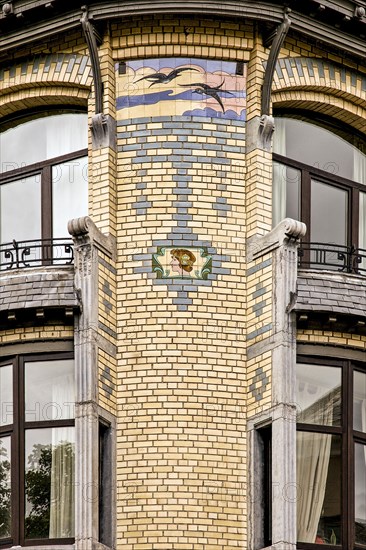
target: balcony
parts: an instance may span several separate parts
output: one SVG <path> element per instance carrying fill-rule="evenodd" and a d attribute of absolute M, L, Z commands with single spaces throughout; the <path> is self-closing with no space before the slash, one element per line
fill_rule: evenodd
<path fill-rule="evenodd" d="M 74 313 L 79 310 L 80 305 L 78 297 L 74 287 L 73 243 L 71 239 L 48 239 L 42 240 L 16 241 L 0 245 L 0 329 L 7 329 L 19 326 L 33 326 L 45 324 L 67 324 L 72 326 Z"/>
<path fill-rule="evenodd" d="M 42 266 L 63 265 L 69 265 L 73 264 L 73 244 L 72 239 L 62 238 L 56 239 L 31 240 L 21 241 L 13 241 L 9 243 L 0 244 L 0 271 L 4 271 Z"/>
<path fill-rule="evenodd" d="M 351 274 L 366 277 L 366 250 L 362 249 L 357 249 L 352 246 L 343 246 L 329 243 L 305 242 L 301 242 L 298 252 L 300 269 L 314 269 L 329 270 L 345 274 Z"/>
<path fill-rule="evenodd" d="M 297 314 L 298 328 L 335 332 L 339 334 L 351 332 L 360 335 L 366 335 L 366 320 L 365 316 L 366 306 L 366 250 L 332 244 L 301 242 L 298 252 L 299 260 L 299 271 L 297 279 L 297 297 L 294 309 Z"/>

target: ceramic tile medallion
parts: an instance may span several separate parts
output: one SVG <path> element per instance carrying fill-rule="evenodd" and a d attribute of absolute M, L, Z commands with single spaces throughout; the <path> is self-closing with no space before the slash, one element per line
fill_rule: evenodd
<path fill-rule="evenodd" d="M 246 109 L 246 65 L 228 61 L 199 59 L 193 58 L 161 58 L 130 61 L 117 64 L 117 119 L 121 120 L 145 117 L 174 116 L 200 116 L 245 121 Z"/>
<path fill-rule="evenodd" d="M 153 255 L 153 270 L 156 274 L 157 278 L 161 278 L 194 279 L 205 280 L 211 272 L 212 268 L 212 256 L 208 255 L 206 247 L 197 248 L 185 247 L 186 248 L 170 247 L 159 247 L 156 254 Z"/>

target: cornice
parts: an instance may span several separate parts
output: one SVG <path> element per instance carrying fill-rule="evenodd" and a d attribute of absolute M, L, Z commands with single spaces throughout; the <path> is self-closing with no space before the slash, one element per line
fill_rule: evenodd
<path fill-rule="evenodd" d="M 364 9 L 366 14 L 366 2 L 359 0 L 329 0 L 321 2 L 312 0 L 311 4 L 316 12 L 306 13 L 300 10 L 305 3 L 292 1 L 276 3 L 272 2 L 247 0 L 140 0 L 137 4 L 136 0 L 92 2 L 88 5 L 90 19 L 100 23 L 110 20 L 143 15 L 167 15 L 171 14 L 200 15 L 204 17 L 225 17 L 237 19 L 250 19 L 275 25 L 282 23 L 284 6 L 293 3 L 291 17 L 293 30 L 364 59 L 366 50 L 366 41 L 357 31 L 353 34 L 344 32 L 333 23 L 336 15 L 340 22 L 352 23 L 364 26 L 366 36 L 366 16 L 362 15 Z M 12 14 L 6 16 L 2 13 L 1 8 L 5 3 L 0 0 L 0 52 L 4 54 L 15 48 L 41 40 L 58 33 L 81 27 L 81 1 L 70 2 L 58 0 L 52 2 L 23 0 L 12 0 Z M 317 19 L 317 11 L 322 14 L 325 9 L 329 11 L 331 24 L 324 21 L 324 17 Z M 33 12 L 37 14 L 36 18 L 30 16 Z"/>

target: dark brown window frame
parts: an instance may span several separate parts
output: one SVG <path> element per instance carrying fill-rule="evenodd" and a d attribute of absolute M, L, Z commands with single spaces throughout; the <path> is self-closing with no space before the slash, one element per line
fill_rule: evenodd
<path fill-rule="evenodd" d="M 366 550 L 366 544 L 355 544 L 354 529 L 354 451 L 355 443 L 361 443 L 366 445 L 366 433 L 353 430 L 353 375 L 355 371 L 366 373 L 366 365 L 360 362 L 346 359 L 326 359 L 322 357 L 298 356 L 297 364 L 313 364 L 321 366 L 333 366 L 342 368 L 341 409 L 341 426 L 329 426 L 301 423 L 297 423 L 296 427 L 297 431 L 322 433 L 332 435 L 337 435 L 341 437 L 342 455 L 341 506 L 341 521 L 342 539 L 341 546 L 297 542 L 297 549 L 302 550 L 313 550 L 317 549 L 330 550 L 343 549 Z"/>
<path fill-rule="evenodd" d="M 52 230 L 52 167 L 67 162 L 76 160 L 88 156 L 88 149 L 83 149 L 64 155 L 60 156 L 13 170 L 6 172 L 0 174 L 0 186 L 4 184 L 13 182 L 23 178 L 39 175 L 41 183 L 41 240 L 49 240 L 53 239 Z"/>
<path fill-rule="evenodd" d="M 354 246 L 357 250 L 359 243 L 359 191 L 366 192 L 366 186 L 362 184 L 339 176 L 306 164 L 293 160 L 288 157 L 273 153 L 273 161 L 300 171 L 301 176 L 300 187 L 300 221 L 306 224 L 307 228 L 306 240 L 311 242 L 311 222 L 310 215 L 311 193 L 311 178 L 315 179 L 321 182 L 346 191 L 348 198 L 347 242 L 348 247 Z"/>
<path fill-rule="evenodd" d="M 61 545 L 74 544 L 75 538 L 49 539 L 25 539 L 25 481 L 24 477 L 25 469 L 25 430 L 35 428 L 40 429 L 44 428 L 75 427 L 75 419 L 57 420 L 44 420 L 33 422 L 25 422 L 24 393 L 25 388 L 24 381 L 25 363 L 39 361 L 73 359 L 75 355 L 71 352 L 56 352 L 54 353 L 14 355 L 0 361 L 0 367 L 13 364 L 13 424 L 0 426 L 0 437 L 11 436 L 11 510 L 12 538 L 0 540 L 0 548 L 10 548 L 14 546 Z"/>

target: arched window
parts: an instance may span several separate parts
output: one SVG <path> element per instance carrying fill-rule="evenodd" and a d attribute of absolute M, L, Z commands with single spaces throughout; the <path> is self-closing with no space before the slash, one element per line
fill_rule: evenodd
<path fill-rule="evenodd" d="M 366 249 L 366 156 L 362 150 L 327 128 L 300 119 L 281 117 L 277 117 L 273 144 L 274 160 L 273 195 L 273 226 L 287 216 L 303 221 L 307 226 L 306 240 L 310 243 L 308 250 L 304 251 L 304 261 L 318 265 L 324 263 L 325 267 L 347 271 L 364 271 L 366 264 L 361 250 L 358 259 L 350 250 Z M 344 258 L 338 258 L 338 254 L 344 254 Z"/>
<path fill-rule="evenodd" d="M 54 239 L 67 237 L 67 220 L 87 214 L 87 115 L 83 113 L 59 111 L 21 119 L 17 124 L 13 123 L 10 128 L 4 128 L 0 135 L 0 244 L 16 241 L 36 241 L 49 242 Z"/>

